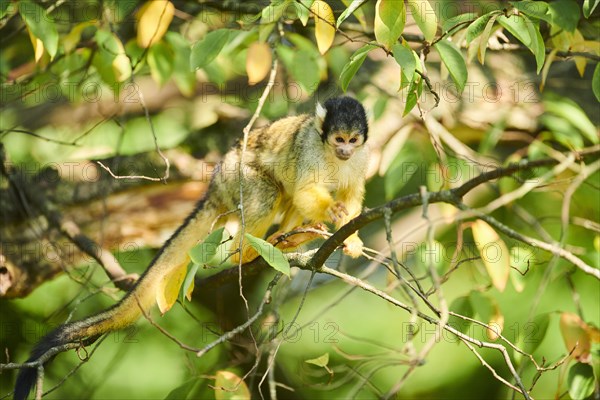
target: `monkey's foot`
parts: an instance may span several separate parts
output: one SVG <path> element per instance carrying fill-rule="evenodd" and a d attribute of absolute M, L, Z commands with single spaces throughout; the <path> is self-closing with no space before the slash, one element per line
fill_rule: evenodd
<path fill-rule="evenodd" d="M 267 241 L 274 245 L 281 250 L 292 250 L 307 242 L 320 238 L 327 238 L 326 234 L 327 230 L 326 226 L 320 223 L 318 224 L 307 225 L 298 227 L 287 233 L 277 232 L 270 236 Z"/>
<path fill-rule="evenodd" d="M 363 243 L 361 239 L 355 233 L 353 235 L 347 238 L 344 242 L 344 247 L 343 252 L 353 258 L 357 258 L 362 255 Z"/>

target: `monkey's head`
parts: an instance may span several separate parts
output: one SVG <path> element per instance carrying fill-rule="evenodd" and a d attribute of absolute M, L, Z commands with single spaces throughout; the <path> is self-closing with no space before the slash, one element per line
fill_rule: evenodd
<path fill-rule="evenodd" d="M 350 97 L 343 96 L 330 99 L 325 102 L 323 106 L 317 103 L 316 117 L 323 143 L 331 147 L 335 153 L 336 157 L 342 160 L 348 160 L 354 153 L 359 148 L 367 141 L 368 125 L 365 110 L 361 103 Z"/>

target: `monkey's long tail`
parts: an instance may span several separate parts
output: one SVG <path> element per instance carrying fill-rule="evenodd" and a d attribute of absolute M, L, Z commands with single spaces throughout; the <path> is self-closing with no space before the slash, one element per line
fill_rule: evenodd
<path fill-rule="evenodd" d="M 108 311 L 102 313 L 86 319 L 62 325 L 52 331 L 41 339 L 35 346 L 26 362 L 28 363 L 37 361 L 41 357 L 48 353 L 51 349 L 71 343 L 74 343 L 85 340 L 86 344 L 91 344 L 105 332 L 110 331 L 110 315 Z M 32 367 L 30 368 L 22 368 L 19 372 L 15 385 L 14 396 L 14 400 L 26 400 L 37 379 L 37 368 Z M 85 336 L 84 333 L 90 330 L 99 333 L 94 336 Z"/>
<path fill-rule="evenodd" d="M 90 344 L 105 333 L 123 328 L 133 323 L 144 313 L 150 310 L 156 302 L 157 294 L 163 288 L 166 281 L 181 268 L 186 268 L 189 261 L 188 252 L 200 239 L 205 237 L 214 219 L 218 217 L 218 212 L 201 200 L 187 219 L 163 246 L 130 292 L 114 306 L 98 314 L 79 321 L 65 324 L 60 326 L 41 339 L 34 348 L 27 362 L 34 362 L 54 348 L 72 343 Z M 15 385 L 14 400 L 26 400 L 37 379 L 37 368 L 33 367 L 20 368 Z"/>

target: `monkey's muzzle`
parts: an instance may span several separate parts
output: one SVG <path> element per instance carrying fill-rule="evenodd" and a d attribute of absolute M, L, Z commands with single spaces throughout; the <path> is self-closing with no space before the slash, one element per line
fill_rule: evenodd
<path fill-rule="evenodd" d="M 351 151 L 346 150 L 342 149 L 337 149 L 336 154 L 337 157 L 342 160 L 347 160 L 352 156 L 353 152 Z"/>

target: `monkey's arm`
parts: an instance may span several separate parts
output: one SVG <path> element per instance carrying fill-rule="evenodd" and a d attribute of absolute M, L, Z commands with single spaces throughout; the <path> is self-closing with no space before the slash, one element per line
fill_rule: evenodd
<path fill-rule="evenodd" d="M 310 177 L 306 177 L 303 181 L 299 182 L 296 190 L 293 194 L 293 204 L 302 216 L 304 218 L 312 222 L 335 222 L 341 220 L 346 212 L 346 208 L 343 203 L 335 201 L 325 186 L 321 184 L 312 181 Z"/>
<path fill-rule="evenodd" d="M 325 186 L 318 183 L 307 180 L 300 184 L 293 197 L 294 205 L 302 215 L 305 218 L 313 222 L 333 222 L 338 229 L 360 213 L 362 206 L 362 201 L 364 194 L 364 183 L 362 182 L 340 190 L 337 197 L 337 201 L 333 198 Z M 362 254 L 363 243 L 356 232 L 344 241 L 344 252 L 351 257 L 356 258 Z"/>

